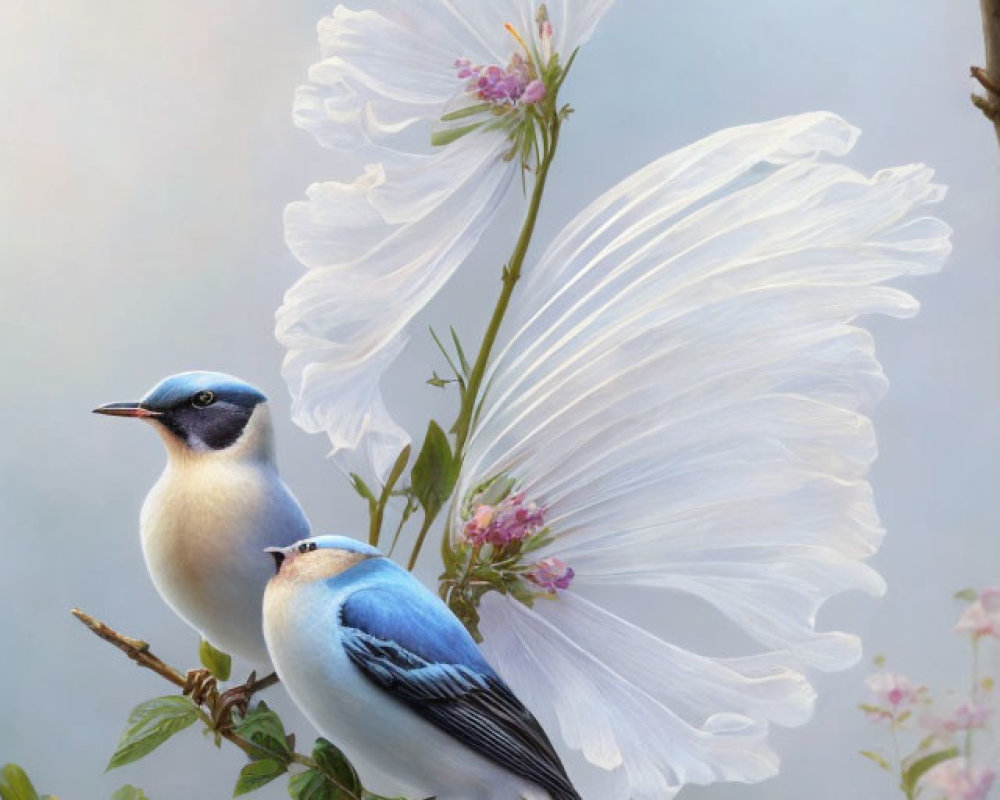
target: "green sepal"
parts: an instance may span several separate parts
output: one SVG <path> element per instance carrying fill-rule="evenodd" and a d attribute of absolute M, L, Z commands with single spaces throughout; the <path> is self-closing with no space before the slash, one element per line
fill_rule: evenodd
<path fill-rule="evenodd" d="M 433 132 L 431 138 L 431 145 L 436 147 L 445 146 L 452 143 L 483 126 L 486 123 L 482 121 L 458 127 L 444 129 Z"/>
<path fill-rule="evenodd" d="M 440 119 L 447 122 L 459 120 L 482 113 L 489 111 L 492 107 L 490 103 L 480 103 L 462 108 L 445 114 Z"/>

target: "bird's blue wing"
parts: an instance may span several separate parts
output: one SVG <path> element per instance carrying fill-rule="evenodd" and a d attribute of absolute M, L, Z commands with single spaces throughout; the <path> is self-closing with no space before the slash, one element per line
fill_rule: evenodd
<path fill-rule="evenodd" d="M 554 800 L 579 800 L 550 741 L 536 720 L 483 659 L 471 637 L 449 610 L 407 573 L 401 572 L 351 594 L 340 609 L 344 648 L 352 662 L 369 680 L 429 722 L 485 758 L 546 789 Z M 380 570 L 386 567 L 373 564 L 369 569 Z"/>

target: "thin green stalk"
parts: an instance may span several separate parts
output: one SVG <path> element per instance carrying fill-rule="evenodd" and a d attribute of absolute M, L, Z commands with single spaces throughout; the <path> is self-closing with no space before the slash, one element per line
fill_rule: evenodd
<path fill-rule="evenodd" d="M 472 426 L 472 417 L 478 402 L 481 387 L 493 348 L 516 285 L 520 277 L 523 264 L 533 235 L 549 169 L 553 160 L 557 147 L 560 125 L 559 115 L 555 112 L 549 124 L 551 137 L 549 145 L 536 173 L 536 179 L 526 217 L 513 253 L 503 272 L 503 285 L 470 375 L 468 385 L 454 429 L 456 433 L 456 457 L 460 465 Z"/>
<path fill-rule="evenodd" d="M 972 636 L 972 682 L 970 694 L 970 704 L 976 705 L 979 692 L 979 636 Z M 973 730 L 970 728 L 966 730 L 963 749 L 963 754 L 967 762 L 971 759 L 973 746 Z"/>
<path fill-rule="evenodd" d="M 520 278 L 523 265 L 535 228 L 549 170 L 556 152 L 561 122 L 560 114 L 553 100 L 543 132 L 547 134 L 547 145 L 542 159 L 536 169 L 536 177 L 528 209 L 515 248 L 503 271 L 501 292 L 498 298 L 462 395 L 460 411 L 452 429 L 456 438 L 454 452 L 456 474 L 460 474 L 467 442 L 474 424 L 487 366 L 516 285 Z M 435 518 L 426 518 L 412 549 L 407 568 L 412 570 L 418 559 L 427 533 Z M 448 532 L 446 527 L 441 549 L 446 549 Z"/>
<path fill-rule="evenodd" d="M 428 514 L 424 516 L 424 521 L 419 532 L 410 556 L 407 566 L 407 571 L 412 571 L 415 566 L 425 539 L 428 532 L 435 518 L 435 517 Z"/>

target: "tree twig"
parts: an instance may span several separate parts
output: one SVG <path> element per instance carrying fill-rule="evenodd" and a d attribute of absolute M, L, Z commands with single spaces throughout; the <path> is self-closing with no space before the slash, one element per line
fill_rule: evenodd
<path fill-rule="evenodd" d="M 972 101 L 994 125 L 999 143 L 1000 141 L 1000 0 L 980 0 L 983 23 L 986 59 L 986 68 L 972 67 L 971 74 L 986 90 L 985 96 L 977 94 L 972 94 Z"/>

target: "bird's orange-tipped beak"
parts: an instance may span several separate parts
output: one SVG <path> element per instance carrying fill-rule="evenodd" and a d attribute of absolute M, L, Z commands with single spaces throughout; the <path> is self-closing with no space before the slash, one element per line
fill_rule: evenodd
<path fill-rule="evenodd" d="M 138 402 L 127 402 L 123 403 L 110 403 L 93 409 L 93 413 L 113 416 L 139 418 L 153 418 L 161 416 L 161 412 L 151 410 L 143 407 Z"/>

